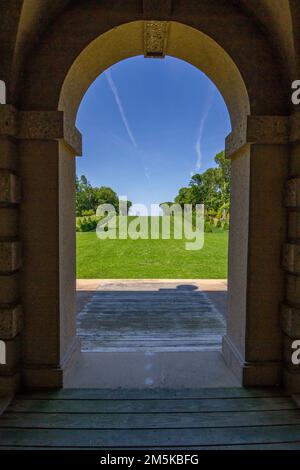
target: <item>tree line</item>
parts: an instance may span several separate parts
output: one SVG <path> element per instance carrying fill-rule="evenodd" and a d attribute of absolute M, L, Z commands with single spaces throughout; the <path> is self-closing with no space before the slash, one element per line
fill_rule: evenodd
<path fill-rule="evenodd" d="M 206 218 L 211 219 L 216 218 L 221 219 L 225 219 L 229 217 L 230 196 L 230 160 L 226 159 L 224 151 L 222 151 L 215 156 L 216 167 L 208 169 L 202 173 L 194 174 L 191 178 L 189 185 L 179 189 L 178 193 L 173 202 L 168 201 L 159 205 L 163 208 L 165 204 L 169 206 L 176 203 L 183 207 L 186 204 L 204 204 Z"/>
<path fill-rule="evenodd" d="M 197 173 L 192 176 L 188 186 L 180 188 L 177 195 L 172 202 L 168 201 L 160 204 L 163 210 L 165 204 L 169 206 L 176 203 L 182 207 L 186 204 L 204 204 L 205 212 L 205 220 L 214 225 L 227 228 L 229 221 L 230 191 L 230 161 L 225 158 L 224 150 L 215 156 L 216 167 L 208 169 L 202 173 Z M 117 215 L 119 212 L 119 198 L 116 192 L 112 188 L 104 186 L 94 188 L 83 174 L 80 178 L 76 177 L 76 217 L 84 217 L 93 216 L 96 212 L 98 206 L 102 204 L 110 204 L 115 208 Z M 127 200 L 127 212 L 133 203 Z"/>
<path fill-rule="evenodd" d="M 119 198 L 116 192 L 112 188 L 104 186 L 98 187 L 93 187 L 87 179 L 85 175 L 81 175 L 79 179 L 76 175 L 76 216 L 79 217 L 90 216 L 95 214 L 98 206 L 102 204 L 111 204 L 115 209 L 118 214 L 119 212 Z M 127 209 L 128 211 L 132 204 L 131 201 L 127 201 Z"/>

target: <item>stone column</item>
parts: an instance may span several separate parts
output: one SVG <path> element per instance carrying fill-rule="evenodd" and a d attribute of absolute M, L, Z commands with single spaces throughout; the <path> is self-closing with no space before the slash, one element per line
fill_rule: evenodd
<path fill-rule="evenodd" d="M 5 217 L 5 223 L 1 223 L 0 258 L 0 271 L 3 275 L 4 289 L 1 289 L 0 339 L 5 337 L 7 345 L 7 365 L 0 366 L 0 372 L 12 375 L 16 369 L 20 356 L 20 339 L 22 335 L 22 360 L 21 380 L 26 387 L 61 387 L 70 361 L 79 350 L 76 339 L 75 318 L 75 245 L 71 238 L 75 236 L 73 206 L 68 214 L 64 207 L 64 198 L 71 200 L 66 191 L 75 190 L 74 169 L 74 155 L 81 155 L 81 136 L 74 126 L 69 125 L 61 111 L 18 111 L 9 106 L 2 121 L 4 127 L 9 127 L 10 131 L 3 142 L 7 156 L 0 177 L 1 217 Z M 19 181 L 15 163 L 16 155 L 22 182 L 22 203 L 19 210 L 20 216 L 18 225 L 17 206 L 19 199 Z M 20 243 L 18 239 L 17 224 L 22 238 L 22 269 L 20 274 Z M 65 235 L 67 223 L 61 218 L 68 217 L 71 224 L 69 240 Z M 22 312 L 19 302 L 21 296 L 24 321 L 24 327 L 20 336 Z"/>
<path fill-rule="evenodd" d="M 286 185 L 285 202 L 287 209 L 288 226 L 287 233 L 287 241 L 284 247 L 283 254 L 283 266 L 286 272 L 286 291 L 285 300 L 282 305 L 281 310 L 281 325 L 284 337 L 284 383 L 288 390 L 292 392 L 300 393 L 300 365 L 293 364 L 292 359 L 292 354 L 294 350 L 292 347 L 294 340 L 300 340 L 300 112 L 291 115 L 290 128 L 290 134 L 291 150 L 289 170 L 289 178 Z"/>
<path fill-rule="evenodd" d="M 81 136 L 74 126 L 68 124 L 62 112 L 27 111 L 20 113 L 20 135 L 19 152 L 24 195 L 21 211 L 21 226 L 24 250 L 24 265 L 22 279 L 22 294 L 26 320 L 23 344 L 23 379 L 26 387 L 62 387 L 65 375 L 72 361 L 80 351 L 75 329 L 75 278 L 75 212 L 72 203 L 75 191 L 75 163 L 74 156 L 81 154 Z"/>
<path fill-rule="evenodd" d="M 287 175 L 287 165 L 289 153 L 288 139 L 289 119 L 283 116 L 249 116 L 238 132 L 229 136 L 226 141 L 226 155 L 232 159 L 232 185 L 229 254 L 229 296 L 228 331 L 223 343 L 223 352 L 225 360 L 236 373 L 241 383 L 246 386 L 270 386 L 279 384 L 282 379 L 282 337 L 279 324 L 279 307 L 284 295 L 284 274 L 280 264 L 281 250 L 285 237 L 285 212 L 282 196 Z"/>
<path fill-rule="evenodd" d="M 13 392 L 18 386 L 20 376 L 19 372 L 22 320 L 22 307 L 20 303 L 19 284 L 21 261 L 21 250 L 18 225 L 20 194 L 20 183 L 17 153 L 17 146 L 15 138 L 16 130 L 16 114 L 13 107 L 3 104 L 0 108 L 0 337 L 1 347 L 5 352 L 5 357 L 0 366 L 0 394 Z"/>

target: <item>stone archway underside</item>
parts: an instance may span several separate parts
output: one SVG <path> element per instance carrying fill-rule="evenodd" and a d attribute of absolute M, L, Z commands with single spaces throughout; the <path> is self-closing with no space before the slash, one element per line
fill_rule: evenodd
<path fill-rule="evenodd" d="M 136 55 L 171 55 L 190 62 L 208 75 L 223 95 L 231 116 L 232 132 L 226 142 L 226 155 L 232 159 L 232 211 L 230 235 L 228 334 L 224 342 L 223 352 L 227 362 L 239 377 L 240 382 L 249 385 L 272 385 L 280 383 L 283 366 L 279 306 L 286 296 L 289 305 L 299 305 L 299 280 L 294 259 L 295 245 L 288 244 L 285 268 L 290 274 L 288 278 L 288 293 L 284 292 L 284 276 L 280 260 L 282 246 L 286 238 L 283 196 L 286 179 L 291 178 L 288 204 L 292 213 L 297 209 L 300 171 L 296 156 L 299 149 L 299 120 L 290 116 L 291 107 L 285 91 L 290 87 L 285 77 L 291 74 L 292 67 L 279 74 L 281 59 L 275 48 L 244 8 L 217 0 L 190 2 L 179 0 L 159 2 L 125 2 L 121 11 L 115 2 L 97 2 L 90 0 L 84 4 L 61 2 L 61 8 L 52 24 L 41 21 L 41 37 L 34 50 L 27 53 L 26 60 L 20 60 L 23 32 L 19 37 L 13 69 L 7 66 L 4 70 L 25 70 L 20 84 L 14 79 L 7 92 L 11 104 L 1 106 L 1 152 L 5 156 L 1 176 L 4 188 L 2 202 L 13 227 L 19 209 L 19 236 L 22 241 L 22 271 L 20 275 L 21 253 L 16 231 L 7 229 L 1 242 L 1 281 L 4 287 L 0 301 L 5 307 L 8 322 L 1 337 L 7 341 L 8 364 L 0 367 L 2 383 L 14 387 L 19 377 L 18 366 L 21 362 L 22 379 L 26 386 L 62 386 L 68 366 L 77 348 L 75 334 L 75 248 L 73 212 L 74 206 L 74 155 L 80 154 L 81 138 L 74 126 L 76 112 L 83 94 L 99 73 L 117 61 Z M 294 311 L 290 307 L 283 313 L 283 327 L 287 352 L 294 334 L 287 326 Z M 288 369 L 285 374 L 287 382 L 293 386 L 299 386 L 299 372 Z M 297 240 L 298 224 L 292 226 L 290 240 Z M 23 9 L 23 17 L 29 26 L 32 20 Z M 283 29 L 278 25 L 273 29 L 279 38 Z M 18 189 L 20 180 L 24 196 L 21 200 Z M 41 194 L 47 194 L 41 211 Z M 20 349 L 20 331 L 23 336 L 22 353 Z M 24 316 L 23 331 L 20 319 Z"/>
<path fill-rule="evenodd" d="M 100 74 L 112 65 L 127 58 L 140 55 L 147 57 L 153 57 L 162 58 L 167 55 L 179 58 L 188 62 L 198 68 L 210 78 L 221 92 L 228 107 L 233 127 L 250 113 L 250 107 L 248 95 L 244 82 L 238 69 L 227 53 L 210 38 L 206 35 L 192 28 L 180 23 L 169 21 L 135 21 L 117 27 L 103 34 L 89 44 L 73 63 L 64 81 L 59 100 L 59 109 L 64 110 L 72 122 L 75 122 L 77 111 L 81 100 L 87 89 Z"/>

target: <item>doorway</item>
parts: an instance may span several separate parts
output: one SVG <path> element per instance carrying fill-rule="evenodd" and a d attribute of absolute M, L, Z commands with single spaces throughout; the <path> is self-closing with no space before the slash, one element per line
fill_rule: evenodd
<path fill-rule="evenodd" d="M 277 312 L 284 291 L 283 274 L 278 261 L 284 234 L 281 191 L 270 191 L 271 187 L 282 188 L 286 177 L 285 161 L 289 150 L 281 145 L 264 143 L 258 131 L 251 141 L 246 140 L 249 117 L 259 126 L 255 116 L 284 114 L 284 101 L 279 93 L 268 99 L 271 87 L 281 90 L 277 83 L 259 83 L 248 68 L 248 61 L 243 61 L 247 40 L 243 42 L 245 48 L 230 49 L 230 40 L 225 37 L 216 37 L 215 22 L 205 28 L 206 34 L 201 32 L 201 19 L 192 27 L 178 21 L 168 21 L 168 28 L 160 22 L 141 20 L 119 24 L 119 19 L 115 17 L 116 28 L 101 30 L 101 11 L 97 9 L 90 24 L 89 38 L 82 38 L 69 47 L 67 56 L 60 56 L 54 46 L 59 43 L 56 36 L 63 33 L 58 27 L 52 31 L 53 48 L 47 48 L 47 64 L 53 63 L 53 69 L 59 70 L 48 88 L 40 86 L 47 81 L 48 74 L 41 81 L 40 71 L 46 74 L 48 69 L 39 64 L 45 57 L 43 49 L 36 57 L 28 73 L 29 88 L 23 97 L 23 109 L 49 109 L 64 113 L 64 138 L 59 140 L 24 140 L 20 146 L 24 192 L 27 196 L 22 207 L 22 220 L 26 248 L 23 273 L 23 297 L 27 312 L 24 345 L 25 381 L 27 385 L 63 386 L 72 362 L 77 362 L 79 350 L 76 339 L 75 306 L 75 190 L 74 185 L 75 173 L 74 156 L 80 154 L 80 136 L 74 126 L 78 107 L 85 92 L 99 74 L 122 59 L 150 53 L 154 43 L 165 54 L 185 60 L 201 70 L 213 81 L 224 97 L 230 116 L 232 132 L 226 142 L 226 154 L 231 157 L 232 177 L 231 200 L 231 227 L 229 237 L 229 303 L 226 335 L 223 341 L 222 351 L 227 363 L 237 376 L 240 383 L 273 385 L 280 381 L 281 361 L 281 335 Z M 38 211 L 35 195 L 47 190 L 44 211 Z M 275 66 L 266 50 L 261 62 L 271 71 Z M 169 40 L 165 42 L 153 41 L 160 27 Z M 43 154 L 43 173 L 36 163 Z M 266 234 L 269 230 L 273 232 L 272 245 Z M 277 162 L 270 172 L 270 158 Z M 38 241 L 33 238 L 32 233 L 39 233 Z M 238 23 L 231 27 L 240 32 Z M 145 42 L 145 38 L 150 30 L 150 40 Z M 42 308 L 43 316 L 36 315 Z M 79 25 L 83 18 L 78 14 Z M 56 67 L 58 56 L 61 64 Z M 258 52 L 264 53 L 264 45 Z M 46 321 L 47 331 L 42 328 Z M 260 316 L 256 313 L 259 304 Z M 273 77 L 266 72 L 264 76 Z"/>
<path fill-rule="evenodd" d="M 223 337 L 226 333 L 228 241 L 230 194 L 230 160 L 226 160 L 224 154 L 225 137 L 231 132 L 230 119 L 224 100 L 213 83 L 195 67 L 183 61 L 167 56 L 161 60 L 139 56 L 118 63 L 101 74 L 87 91 L 78 110 L 76 125 L 81 132 L 85 143 L 83 157 L 77 159 L 76 178 L 77 300 L 77 334 L 81 344 L 83 365 L 77 368 L 75 384 L 81 387 L 89 386 L 113 388 L 231 386 L 238 384 L 224 364 L 221 353 Z M 188 245 L 185 235 L 185 225 L 181 227 L 182 238 L 174 230 L 175 215 L 173 211 L 170 220 L 170 232 L 162 234 L 168 219 L 163 208 L 166 200 L 169 208 L 182 209 L 190 204 L 194 216 L 197 204 L 204 204 L 203 243 L 196 247 L 196 234 Z M 101 218 L 96 214 L 99 204 L 112 204 L 116 211 L 116 225 L 120 224 L 119 200 L 127 201 L 128 217 L 125 224 L 135 223 L 140 218 L 139 235 L 133 238 L 128 226 L 126 239 L 118 233 L 100 240 L 97 227 Z M 149 227 L 147 234 L 142 233 L 141 227 L 145 221 Z M 159 226 L 157 235 L 152 228 L 156 222 Z"/>

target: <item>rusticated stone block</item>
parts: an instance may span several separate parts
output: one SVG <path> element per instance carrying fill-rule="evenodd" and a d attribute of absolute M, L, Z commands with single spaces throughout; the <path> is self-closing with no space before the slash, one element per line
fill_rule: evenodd
<path fill-rule="evenodd" d="M 285 203 L 286 207 L 300 207 L 300 178 L 295 178 L 291 179 L 287 182 L 285 199 Z"/>
<path fill-rule="evenodd" d="M 1 172 L 3 172 L 3 170 L 9 171 L 10 170 L 14 171 L 17 170 L 18 162 L 16 141 L 11 139 L 12 138 L 3 138 L 3 136 L 0 140 L 0 164 Z"/>
<path fill-rule="evenodd" d="M 15 174 L 3 171 L 0 171 L 0 203 L 16 203 L 20 202 L 20 185 L 19 178 Z"/>
<path fill-rule="evenodd" d="M 300 239 L 300 212 L 289 212 L 288 217 L 288 237 L 292 239 Z"/>
<path fill-rule="evenodd" d="M 300 309 L 296 308 L 283 304 L 281 307 L 281 326 L 282 330 L 285 334 L 291 338 L 296 339 L 300 339 Z"/>
<path fill-rule="evenodd" d="M 292 275 L 291 274 L 287 276 L 287 291 L 286 289 L 287 300 L 290 304 L 294 304 L 298 306 L 300 306 L 300 276 Z"/>
<path fill-rule="evenodd" d="M 300 273 L 300 245 L 296 244 L 286 244 L 284 245 L 283 256 L 283 268 L 288 271 L 292 273 Z"/>
<path fill-rule="evenodd" d="M 290 142 L 294 143 L 295 142 L 300 141 L 300 112 L 295 112 L 295 113 L 291 115 L 290 122 Z"/>
<path fill-rule="evenodd" d="M 22 311 L 21 304 L 17 306 L 9 307 L 0 307 L 0 339 L 11 339 L 15 337 L 22 329 Z"/>
<path fill-rule="evenodd" d="M 11 207 L 0 207 L 0 237 L 16 237 L 18 232 L 18 212 L 17 207 L 13 206 Z"/>
<path fill-rule="evenodd" d="M 0 272 L 11 272 L 15 271 L 19 268 L 21 264 L 20 243 L 16 241 L 0 241 Z"/>
<path fill-rule="evenodd" d="M 19 298 L 19 277 L 18 273 L 12 273 L 14 274 L 6 275 L 0 275 L 0 304 L 7 304 L 14 303 L 18 302 Z"/>
<path fill-rule="evenodd" d="M 3 136 L 9 136 L 11 137 L 16 135 L 18 126 L 17 121 L 17 112 L 15 108 L 13 106 L 9 105 L 1 105 L 0 108 L 0 135 Z"/>

